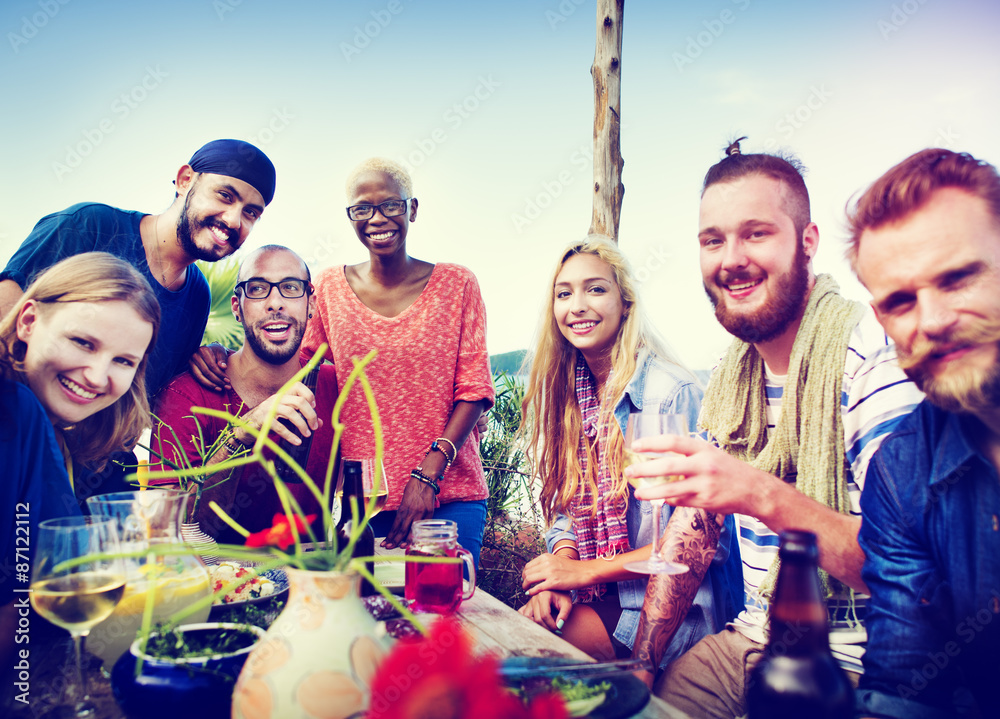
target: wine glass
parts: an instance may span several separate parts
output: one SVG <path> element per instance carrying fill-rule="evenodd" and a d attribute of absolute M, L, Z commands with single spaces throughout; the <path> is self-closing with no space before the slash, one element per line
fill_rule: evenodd
<path fill-rule="evenodd" d="M 648 412 L 633 412 L 629 415 L 625 438 L 624 467 L 661 457 L 662 453 L 653 452 L 640 454 L 632 452 L 631 447 L 633 441 L 642 438 L 667 434 L 681 436 L 688 436 L 687 420 L 683 414 Z M 646 574 L 679 574 L 689 571 L 689 567 L 680 563 L 664 561 L 657 550 L 660 542 L 660 520 L 664 499 L 649 500 L 652 506 L 652 543 L 650 557 L 646 560 L 639 560 L 626 563 L 624 567 L 629 571 Z M 628 482 L 635 488 L 653 486 L 682 479 L 678 476 L 661 476 L 659 477 L 629 477 Z"/>
<path fill-rule="evenodd" d="M 76 667 L 76 682 L 70 684 L 70 703 L 61 706 L 48 716 L 67 717 L 93 717 L 97 709 L 89 699 L 81 663 L 81 644 L 92 628 L 110 615 L 124 594 L 126 578 L 122 559 L 116 555 L 121 551 L 115 519 L 103 515 L 50 519 L 40 523 L 36 535 L 36 553 L 31 582 L 31 604 L 42 617 L 70 632 L 74 644 Z M 94 557 L 70 568 L 60 566 L 69 560 Z"/>
<path fill-rule="evenodd" d="M 364 512 L 372 496 L 375 498 L 374 506 L 369 517 L 373 517 L 384 509 L 388 496 L 388 487 L 385 477 L 384 465 L 381 461 L 377 462 L 374 457 L 355 459 L 356 460 L 346 459 L 340 463 L 339 477 L 335 494 L 335 498 L 341 506 L 341 511 L 351 512 L 350 507 L 343 507 L 342 500 L 344 481 L 344 469 L 348 461 L 360 462 L 362 473 L 363 492 L 365 507 L 359 507 L 359 512 Z"/>

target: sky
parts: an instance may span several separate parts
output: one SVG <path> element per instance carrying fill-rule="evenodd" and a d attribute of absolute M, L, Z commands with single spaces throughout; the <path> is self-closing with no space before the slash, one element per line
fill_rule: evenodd
<path fill-rule="evenodd" d="M 269 3 L 262 0 L 176 0 L 166 3 L 113 0 L 5 0 L 0 6 L 0 169 L 0 260 L 7 261 L 39 218 L 77 202 L 98 201 L 125 209 L 160 213 L 173 199 L 172 179 L 195 150 L 209 140 L 230 137 L 251 141 L 267 153 L 277 168 L 277 192 L 240 254 L 267 243 L 285 244 L 303 255 L 313 270 L 368 259 L 345 215 L 344 181 L 354 166 L 372 155 L 396 159 L 410 169 L 420 206 L 407 240 L 409 253 L 420 259 L 461 263 L 477 274 L 488 311 L 488 348 L 493 354 L 530 347 L 561 248 L 586 234 L 591 216 L 596 7 L 593 0 L 514 0 L 503 3 L 438 2 L 433 0 Z M 692 368 L 710 368 L 730 339 L 715 321 L 701 283 L 696 241 L 700 182 L 730 139 L 746 134 L 743 151 L 792 151 L 802 160 L 821 239 L 815 269 L 833 274 L 846 296 L 868 300 L 843 259 L 845 203 L 891 166 L 925 146 L 947 147 L 1000 163 L 1000 4 L 992 0 L 845 0 L 841 2 L 729 0 L 688 3 L 630 0 L 625 6 L 621 98 L 624 199 L 618 240 L 639 274 L 643 299 L 657 328 Z"/>

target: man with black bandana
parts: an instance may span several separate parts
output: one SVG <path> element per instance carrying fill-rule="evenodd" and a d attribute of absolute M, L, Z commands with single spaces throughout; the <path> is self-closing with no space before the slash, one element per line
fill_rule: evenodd
<path fill-rule="evenodd" d="M 237 251 L 274 195 L 275 171 L 272 163 L 257 147 L 242 141 L 226 139 L 213 141 L 200 148 L 176 173 L 174 202 L 159 215 L 125 211 L 96 203 L 81 203 L 41 219 L 0 274 L 0 317 L 11 308 L 34 277 L 63 258 L 87 251 L 106 251 L 130 262 L 148 279 L 163 310 L 161 330 L 150 357 L 146 380 L 151 398 L 175 375 L 185 371 L 190 357 L 200 344 L 210 308 L 210 292 L 204 276 L 193 264 L 196 260 L 215 262 Z"/>
<path fill-rule="evenodd" d="M 131 263 L 149 281 L 161 306 L 161 327 L 149 359 L 146 375 L 147 392 L 152 399 L 174 376 L 187 370 L 188 360 L 200 344 L 210 311 L 211 295 L 205 276 L 193 264 L 196 260 L 217 261 L 238 250 L 275 194 L 275 168 L 266 155 L 253 145 L 239 140 L 223 139 L 204 144 L 177 173 L 174 182 L 176 190 L 172 204 L 158 215 L 127 211 L 96 203 L 80 203 L 40 219 L 0 275 L 0 317 L 12 308 L 23 291 L 37 275 L 63 258 L 89 251 L 106 251 Z M 81 469 L 74 472 L 74 489 L 81 506 L 88 496 L 131 488 L 124 481 L 122 465 L 135 464 L 133 455 L 116 454 L 101 475 Z"/>

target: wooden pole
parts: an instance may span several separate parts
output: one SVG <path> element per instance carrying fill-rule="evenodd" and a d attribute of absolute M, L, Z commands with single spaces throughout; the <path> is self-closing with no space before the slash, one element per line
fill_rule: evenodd
<path fill-rule="evenodd" d="M 594 138 L 594 193 L 592 221 L 589 232 L 608 235 L 617 242 L 621 209 L 625 188 L 621 181 L 623 165 L 620 148 L 620 79 L 624 0 L 597 0 L 597 36 L 595 57 L 591 72 L 593 78 L 595 94 Z"/>

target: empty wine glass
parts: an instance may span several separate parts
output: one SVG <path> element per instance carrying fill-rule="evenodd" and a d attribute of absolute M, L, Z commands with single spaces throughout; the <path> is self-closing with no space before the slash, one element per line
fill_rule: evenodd
<path fill-rule="evenodd" d="M 111 615 L 124 593 L 126 578 L 123 561 L 117 555 L 120 551 L 116 521 L 109 517 L 99 515 L 50 519 L 40 523 L 36 535 L 37 549 L 32 573 L 31 602 L 37 612 L 46 619 L 70 632 L 74 644 L 76 668 L 75 682 L 69 684 L 69 703 L 59 707 L 47 716 L 66 717 L 93 717 L 97 709 L 89 699 L 81 661 L 82 641 L 94 626 Z M 77 558 L 91 558 L 69 569 L 60 565 Z"/>
<path fill-rule="evenodd" d="M 683 415 L 649 411 L 645 412 L 632 412 L 629 417 L 625 437 L 624 467 L 661 457 L 662 453 L 655 452 L 638 454 L 631 450 L 632 442 L 639 438 L 666 435 L 688 436 L 687 418 Z M 666 561 L 661 558 L 658 551 L 660 540 L 660 520 L 664 499 L 649 500 L 652 506 L 652 543 L 650 557 L 646 560 L 639 560 L 626 563 L 624 567 L 629 571 L 646 574 L 679 574 L 689 571 L 689 567 L 679 563 Z M 678 476 L 660 476 L 658 477 L 628 477 L 628 482 L 635 488 L 653 486 L 682 479 Z"/>

